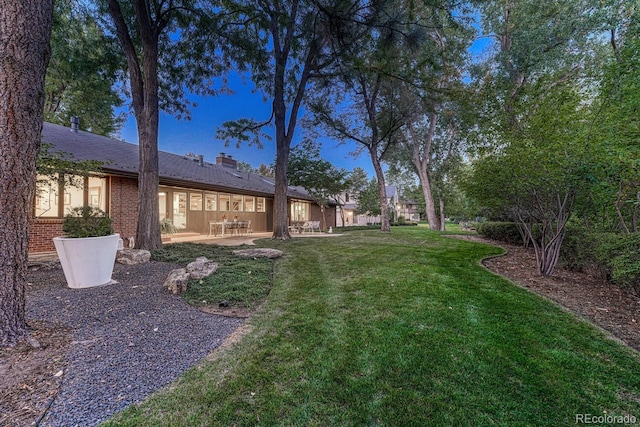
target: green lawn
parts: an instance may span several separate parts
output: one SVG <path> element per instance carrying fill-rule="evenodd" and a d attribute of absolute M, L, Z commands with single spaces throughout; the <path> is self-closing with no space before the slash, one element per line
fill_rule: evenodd
<path fill-rule="evenodd" d="M 287 255 L 276 263 L 273 287 L 267 301 L 250 321 L 254 328 L 240 343 L 190 371 L 173 386 L 114 418 L 109 425 L 238 426 L 271 425 L 320 426 L 402 425 L 429 426 L 482 426 L 575 425 L 576 414 L 640 416 L 640 359 L 636 353 L 606 338 L 601 331 L 538 297 L 483 269 L 477 260 L 501 252 L 495 247 L 443 237 L 423 227 L 396 227 L 390 235 L 374 231 L 357 231 L 341 237 L 297 239 L 288 243 L 261 241 L 260 245 L 281 248 Z"/>

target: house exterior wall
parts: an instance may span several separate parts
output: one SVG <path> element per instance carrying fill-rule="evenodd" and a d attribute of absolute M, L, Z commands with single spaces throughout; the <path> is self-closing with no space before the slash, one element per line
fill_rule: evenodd
<path fill-rule="evenodd" d="M 35 218 L 32 222 L 30 226 L 29 246 L 28 247 L 29 253 L 46 252 L 56 251 L 55 249 L 52 238 L 62 236 L 62 219 L 41 219 Z"/>
<path fill-rule="evenodd" d="M 136 178 L 108 176 L 107 181 L 108 205 L 107 210 L 109 215 L 113 220 L 114 231 L 119 234 L 124 241 L 125 246 L 132 244 L 136 234 L 138 207 L 138 187 Z M 242 221 L 250 220 L 253 232 L 273 232 L 273 198 L 265 198 L 265 212 L 231 212 L 219 210 L 211 211 L 193 211 L 187 206 L 187 227 L 180 231 L 208 234 L 209 230 L 209 221 L 220 221 L 225 212 L 228 220 L 233 220 L 234 214 Z M 30 253 L 47 252 L 55 251 L 52 238 L 63 235 L 62 228 L 63 219 L 59 218 L 35 218 L 31 224 L 29 250 Z M 173 206 L 173 192 L 182 192 L 187 194 L 187 205 L 189 202 L 189 196 L 190 192 L 206 194 L 205 190 L 164 186 L 160 186 L 160 191 L 166 192 L 166 217 L 172 218 Z M 327 223 L 324 229 L 336 226 L 336 211 L 335 207 L 325 209 L 325 216 Z M 324 221 L 319 205 L 312 204 L 309 211 L 310 220 Z M 241 194 L 240 189 L 237 194 Z"/>
<path fill-rule="evenodd" d="M 320 221 L 321 229 L 326 230 L 330 227 L 335 228 L 336 226 L 336 207 L 329 207 L 325 208 L 324 217 L 320 206 L 316 204 L 312 204 L 310 211 L 310 221 Z M 326 218 L 326 224 L 324 223 Z"/>
<path fill-rule="evenodd" d="M 125 246 L 128 242 L 127 239 L 134 238 L 136 234 L 138 206 L 138 193 L 137 180 L 133 178 L 111 177 L 109 178 L 110 200 L 108 212 L 113 221 L 114 232 L 119 234 L 125 241 Z"/>

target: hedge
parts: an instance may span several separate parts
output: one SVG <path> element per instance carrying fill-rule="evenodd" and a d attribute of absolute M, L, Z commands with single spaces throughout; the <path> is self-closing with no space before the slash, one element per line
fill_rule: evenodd
<path fill-rule="evenodd" d="M 476 229 L 477 233 L 490 239 L 513 244 L 524 244 L 516 223 L 512 222 L 483 222 L 478 224 Z"/>

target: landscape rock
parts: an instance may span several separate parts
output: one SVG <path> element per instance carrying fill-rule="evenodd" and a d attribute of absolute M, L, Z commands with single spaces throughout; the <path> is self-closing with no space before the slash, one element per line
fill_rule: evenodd
<path fill-rule="evenodd" d="M 250 249 L 236 250 L 232 253 L 237 256 L 257 258 L 264 257 L 271 259 L 275 259 L 283 256 L 283 252 L 279 250 L 270 248 L 252 248 Z"/>
<path fill-rule="evenodd" d="M 123 249 L 117 251 L 116 262 L 127 265 L 134 265 L 148 262 L 151 257 L 150 251 L 141 249 Z"/>
<path fill-rule="evenodd" d="M 218 269 L 218 264 L 214 262 L 209 260 L 205 257 L 199 257 L 193 262 L 187 265 L 186 270 L 190 275 L 191 278 L 195 280 L 200 280 L 214 273 Z"/>
<path fill-rule="evenodd" d="M 165 280 L 163 286 L 167 289 L 174 294 L 180 295 L 186 291 L 190 275 L 185 268 L 179 268 L 171 271 Z"/>

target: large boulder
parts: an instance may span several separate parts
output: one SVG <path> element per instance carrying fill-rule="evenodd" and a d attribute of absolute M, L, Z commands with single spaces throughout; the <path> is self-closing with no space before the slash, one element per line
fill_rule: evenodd
<path fill-rule="evenodd" d="M 185 268 L 181 268 L 172 270 L 167 277 L 163 285 L 165 287 L 174 294 L 180 295 L 186 291 L 190 275 Z"/>
<path fill-rule="evenodd" d="M 271 259 L 275 259 L 283 256 L 283 252 L 279 250 L 270 248 L 250 248 L 252 249 L 234 250 L 233 254 L 238 256 L 245 257 L 256 258 L 265 257 Z"/>
<path fill-rule="evenodd" d="M 214 273 L 218 269 L 218 264 L 214 262 L 209 260 L 205 257 L 198 257 L 194 262 L 187 264 L 186 270 L 190 275 L 191 279 L 200 280 Z"/>
<path fill-rule="evenodd" d="M 123 249 L 117 251 L 116 261 L 121 264 L 132 265 L 149 262 L 151 256 L 150 251 L 141 249 Z"/>

